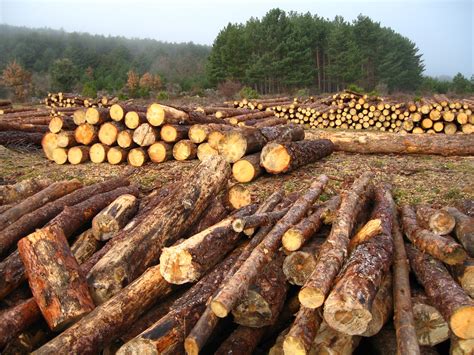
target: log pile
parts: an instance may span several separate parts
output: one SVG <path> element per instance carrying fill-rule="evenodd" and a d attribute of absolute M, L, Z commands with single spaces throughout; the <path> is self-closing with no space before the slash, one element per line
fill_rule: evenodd
<path fill-rule="evenodd" d="M 366 337 L 375 346 L 388 331 L 400 354 L 418 354 L 437 345 L 450 343 L 454 353 L 469 354 L 474 350 L 474 303 L 472 296 L 473 219 L 452 207 L 437 209 L 425 205 L 396 207 L 388 185 L 374 182 L 371 172 L 344 183 L 345 190 L 322 204 L 319 198 L 328 183 L 328 177 L 322 175 L 314 179 L 307 189 L 287 195 L 277 191 L 262 201 L 245 200 L 231 207 L 226 187 L 232 169 L 224 158 L 217 156 L 206 160 L 182 180 L 156 190 L 140 199 L 137 189 L 122 178 L 84 187 L 76 181 L 42 185 L 4 199 L 14 210 L 8 214 L 18 218 L 0 232 L 20 229 L 18 248 L 12 243 L 0 263 L 0 351 L 11 354 L 21 339 L 41 329 L 43 336 L 24 345 L 34 354 L 116 352 L 120 354 L 163 353 L 251 353 L 292 354 L 325 353 L 351 354 Z M 37 205 L 47 190 L 56 194 L 43 206 Z M 408 261 L 415 277 L 410 283 Z M 57 192 L 68 185 L 63 196 Z"/>
<path fill-rule="evenodd" d="M 61 107 L 65 107 L 69 108 L 74 107 L 108 107 L 117 102 L 117 98 L 113 97 L 103 96 L 99 98 L 95 99 L 83 97 L 72 93 L 65 93 L 60 92 L 56 93 L 48 93 L 47 97 L 43 101 L 44 105 L 54 108 Z"/>

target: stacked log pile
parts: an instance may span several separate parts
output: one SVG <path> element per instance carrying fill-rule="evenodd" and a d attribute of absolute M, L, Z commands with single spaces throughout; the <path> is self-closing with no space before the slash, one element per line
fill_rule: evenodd
<path fill-rule="evenodd" d="M 47 97 L 42 101 L 45 105 L 53 108 L 60 107 L 108 107 L 115 103 L 118 99 L 114 97 L 103 96 L 95 99 L 83 97 L 72 93 L 65 93 L 60 92 L 56 93 L 48 93 Z"/>
<path fill-rule="evenodd" d="M 388 185 L 373 182 L 373 174 L 365 173 L 346 185 L 345 191 L 326 202 L 317 201 L 329 182 L 325 175 L 317 176 L 306 190 L 288 195 L 277 191 L 262 201 L 248 201 L 230 210 L 223 198 L 232 168 L 222 157 L 216 156 L 201 163 L 193 172 L 171 187 L 166 186 L 137 201 L 137 190 L 121 178 L 86 187 L 74 182 L 62 182 L 74 190 L 25 215 L 30 219 L 41 210 L 53 211 L 48 205 L 68 205 L 63 211 L 56 209 L 18 236 L 18 252 L 11 244 L 9 254 L 0 264 L 0 298 L 5 309 L 0 312 L 0 349 L 7 354 L 14 352 L 22 338 L 24 348 L 34 354 L 116 352 L 120 354 L 163 353 L 214 353 L 223 354 L 265 352 L 283 354 L 329 353 L 350 354 L 361 344 L 378 343 L 385 334 L 391 334 L 400 354 L 418 354 L 439 344 L 450 343 L 452 353 L 472 354 L 474 336 L 472 286 L 473 219 L 454 208 L 435 209 L 426 205 L 396 207 Z M 29 197 L 21 196 L 23 207 L 39 199 L 32 191 Z M 408 261 L 415 277 L 410 283 Z"/>

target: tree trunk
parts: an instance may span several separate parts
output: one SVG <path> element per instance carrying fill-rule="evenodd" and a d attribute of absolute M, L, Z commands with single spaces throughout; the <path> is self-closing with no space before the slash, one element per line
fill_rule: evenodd
<path fill-rule="evenodd" d="M 442 261 L 450 265 L 460 264 L 465 260 L 467 256 L 465 251 L 461 245 L 457 243 L 449 236 L 440 236 L 420 227 L 417 223 L 415 212 L 410 206 L 406 205 L 401 208 L 403 227 L 405 234 L 410 241 L 421 250 Z"/>
<path fill-rule="evenodd" d="M 86 110 L 85 114 L 85 118 L 87 123 L 93 125 L 100 125 L 105 122 L 109 120 L 110 120 L 109 110 L 105 108 L 97 108 L 91 107 Z"/>
<path fill-rule="evenodd" d="M 31 196 L 42 190 L 51 184 L 51 180 L 47 179 L 43 179 L 39 180 L 35 179 L 27 179 L 12 185 L 8 185 L 0 186 L 0 205 L 12 204 L 20 202 L 26 198 Z"/>
<path fill-rule="evenodd" d="M 90 147 L 89 154 L 90 159 L 93 163 L 97 163 L 98 164 L 103 162 L 106 161 L 109 148 L 108 146 L 101 143 L 96 143 Z"/>
<path fill-rule="evenodd" d="M 373 188 L 371 182 L 373 174 L 366 172 L 359 177 L 353 184 L 350 190 L 343 195 L 336 219 L 333 224 L 330 234 L 321 248 L 315 269 L 306 283 L 299 293 L 299 300 L 305 307 L 312 308 L 318 308 L 323 304 L 332 286 L 334 279 L 340 270 L 347 255 L 347 248 L 349 243 L 349 239 L 360 211 L 364 210 L 373 193 Z"/>
<path fill-rule="evenodd" d="M 391 234 L 392 226 L 392 208 L 391 203 L 392 199 L 390 190 L 385 186 L 377 186 L 375 190 L 375 206 L 370 220 L 381 220 L 381 229 L 380 233 L 356 246 L 345 263 L 331 292 L 324 303 L 324 318 L 330 327 L 340 332 L 351 335 L 360 335 L 365 332 L 372 318 L 372 306 L 383 277 L 389 270 L 392 262 L 393 250 L 393 242 Z"/>
<path fill-rule="evenodd" d="M 447 211 L 441 210 L 437 210 L 425 205 L 421 205 L 416 207 L 416 214 L 417 220 L 420 226 L 425 229 L 431 230 L 433 233 L 441 235 L 447 235 L 451 233 L 455 226 L 455 221 L 454 217 L 450 215 Z"/>
<path fill-rule="evenodd" d="M 310 276 L 316 264 L 317 257 L 320 249 L 324 241 L 322 238 L 314 238 L 309 241 L 309 243 L 299 250 L 290 253 L 285 259 L 283 266 L 283 271 L 289 283 L 295 285 L 302 286 Z"/>
<path fill-rule="evenodd" d="M 121 195 L 92 219 L 92 232 L 96 239 L 104 241 L 109 239 L 127 224 L 137 212 L 139 203 L 137 198 L 132 195 Z"/>
<path fill-rule="evenodd" d="M 208 208 L 204 211 L 200 218 L 198 222 L 193 225 L 186 233 L 188 236 L 192 236 L 203 231 L 208 228 L 216 224 L 225 218 L 226 218 L 229 212 L 225 207 L 222 202 L 222 197 L 218 196 L 210 203 Z"/>
<path fill-rule="evenodd" d="M 79 110 L 75 110 L 73 114 L 73 122 L 78 126 L 87 122 L 85 116 L 86 110 L 84 109 L 77 109 Z"/>
<path fill-rule="evenodd" d="M 258 345 L 264 334 L 265 334 L 266 328 L 253 328 L 244 326 L 240 326 L 229 335 L 229 336 L 220 346 L 215 353 L 217 355 L 227 355 L 231 354 L 234 355 L 243 355 L 252 354 Z"/>
<path fill-rule="evenodd" d="M 142 123 L 138 128 L 134 130 L 133 137 L 133 141 L 138 145 L 142 147 L 146 147 L 151 145 L 156 142 L 159 138 L 160 137 L 158 131 L 151 125 L 147 123 Z"/>
<path fill-rule="evenodd" d="M 165 123 L 180 123 L 189 121 L 189 116 L 186 112 L 176 109 L 172 107 L 161 105 L 156 103 L 152 103 L 148 108 L 146 114 L 147 119 L 150 124 L 155 127 L 160 126 Z"/>
<path fill-rule="evenodd" d="M 67 154 L 69 163 L 73 164 L 74 165 L 80 164 L 89 160 L 89 153 L 90 147 L 86 146 L 77 146 L 70 148 L 67 152 Z"/>
<path fill-rule="evenodd" d="M 71 250 L 78 263 L 81 264 L 90 258 L 96 251 L 100 249 L 101 243 L 95 239 L 91 229 L 87 229 L 87 230 L 80 234 L 72 245 Z"/>
<path fill-rule="evenodd" d="M 330 140 L 317 140 L 313 141 L 305 140 L 295 142 L 283 143 L 271 142 L 263 147 L 261 155 L 261 164 L 267 172 L 275 174 L 288 172 L 321 159 L 331 154 L 334 148 Z"/>
<path fill-rule="evenodd" d="M 266 127 L 260 128 L 261 132 L 268 142 L 273 141 L 282 142 L 286 142 L 299 141 L 304 140 L 305 134 L 303 127 L 301 125 L 287 124 L 283 124 L 285 125 Z"/>
<path fill-rule="evenodd" d="M 341 200 L 339 196 L 335 196 L 322 205 L 313 213 L 307 217 L 302 219 L 297 225 L 289 229 L 284 235 L 282 239 L 282 244 L 285 249 L 289 251 L 295 251 L 301 248 L 307 240 L 309 240 L 322 226 L 325 216 L 333 214 L 338 209 Z"/>
<path fill-rule="evenodd" d="M 173 156 L 176 160 L 180 161 L 189 160 L 195 159 L 197 155 L 197 147 L 194 143 L 189 140 L 181 140 L 174 145 L 173 150 Z"/>
<path fill-rule="evenodd" d="M 282 117 L 268 117 L 268 118 L 256 120 L 251 120 L 243 122 L 245 126 L 252 126 L 256 128 L 272 127 L 273 126 L 283 125 L 287 123 L 287 119 Z"/>
<path fill-rule="evenodd" d="M 119 164 L 127 160 L 128 155 L 128 151 L 122 148 L 116 147 L 112 147 L 108 150 L 107 155 L 107 160 L 110 164 L 115 165 Z"/>
<path fill-rule="evenodd" d="M 163 246 L 172 243 L 198 219 L 204 209 L 206 209 L 212 197 L 219 193 L 226 183 L 230 173 L 230 168 L 221 158 L 216 157 L 200 164 L 190 177 L 181 182 L 173 195 L 166 198 L 147 215 L 146 222 L 138 225 L 130 231 L 126 239 L 117 241 L 94 267 L 88 275 L 88 279 L 93 296 L 97 303 L 101 303 L 108 299 L 146 270 L 151 265 L 157 262 Z"/>
<path fill-rule="evenodd" d="M 49 129 L 48 125 L 41 125 L 29 123 L 15 122 L 0 120 L 0 131 L 13 131 L 32 132 L 45 133 L 49 131 Z"/>
<path fill-rule="evenodd" d="M 307 212 L 319 196 L 327 183 L 328 179 L 325 175 L 321 175 L 313 182 L 311 186 L 293 205 L 285 216 L 279 220 L 258 246 L 252 252 L 248 258 L 238 270 L 213 299 L 211 304 L 212 310 L 217 316 L 223 318 L 232 310 L 237 301 L 243 297 L 248 290 L 251 284 L 256 278 L 258 274 L 272 259 L 280 245 L 282 236 L 291 226 L 299 221 Z"/>
<path fill-rule="evenodd" d="M 254 180 L 258 177 L 263 174 L 264 170 L 260 166 L 260 152 L 258 152 L 253 154 L 246 156 L 235 162 L 232 167 L 232 171 L 234 179 L 241 183 L 245 183 L 250 182 Z"/>
<path fill-rule="evenodd" d="M 190 140 L 194 143 L 198 144 L 203 142 L 206 141 L 207 137 L 211 130 L 211 129 L 208 125 L 196 124 L 197 125 L 193 125 L 189 128 L 188 135 Z"/>
<path fill-rule="evenodd" d="M 450 267 L 451 273 L 461 286 L 468 294 L 472 298 L 474 298 L 474 258 L 467 258 L 463 264 L 454 265 Z"/>
<path fill-rule="evenodd" d="M 463 246 L 469 255 L 469 256 L 474 257 L 474 218 L 466 215 L 462 213 L 457 209 L 452 207 L 448 207 L 444 209 L 455 218 L 456 225 L 454 230 L 456 237 Z"/>
<path fill-rule="evenodd" d="M 397 133 L 391 133 L 385 132 L 382 134 L 374 132 L 344 132 L 321 130 L 308 132 L 310 139 L 328 139 L 332 141 L 336 151 L 341 151 L 352 152 L 360 154 L 374 154 L 381 153 L 388 154 L 392 153 L 405 154 L 430 154 L 447 156 L 451 156 L 455 155 L 464 156 L 474 155 L 474 135 L 435 135 L 425 134 L 421 135 L 415 134 L 408 134 L 404 135 Z"/>
<path fill-rule="evenodd" d="M 176 125 L 166 124 L 161 127 L 160 135 L 162 140 L 168 143 L 174 143 L 184 139 L 188 139 L 188 132 L 190 128 L 190 126 L 184 125 Z"/>
<path fill-rule="evenodd" d="M 474 323 L 471 322 L 474 316 L 474 303 L 464 290 L 454 281 L 443 264 L 429 256 L 428 254 L 424 254 L 408 244 L 406 247 L 411 266 L 419 281 L 423 286 L 430 301 L 440 312 L 448 323 L 453 333 L 457 336 L 464 339 L 474 338 Z"/>
<path fill-rule="evenodd" d="M 309 355 L 324 354 L 351 355 L 357 347 L 360 341 L 361 337 L 348 335 L 337 331 L 328 326 L 326 322 L 323 321 L 312 343 Z"/>
<path fill-rule="evenodd" d="M 98 142 L 98 131 L 97 126 L 92 125 L 88 123 L 85 123 L 80 125 L 75 129 L 74 134 L 75 139 L 77 143 L 85 145 L 90 145 Z"/>
<path fill-rule="evenodd" d="M 261 119 L 269 117 L 274 115 L 273 111 L 260 111 L 260 112 L 245 114 L 233 116 L 223 119 L 228 123 L 233 125 L 237 125 L 240 122 L 244 122 L 248 120 L 259 119 Z"/>
<path fill-rule="evenodd" d="M 125 129 L 123 125 L 117 122 L 106 122 L 100 126 L 100 128 L 98 132 L 98 138 L 100 142 L 106 145 L 111 146 L 115 144 L 117 140 L 119 132 Z"/>
<path fill-rule="evenodd" d="M 297 314 L 295 319 L 284 340 L 283 347 L 284 354 L 290 355 L 291 354 L 307 354 L 309 350 L 321 324 L 322 318 L 320 310 L 308 308 L 302 306 Z"/>
<path fill-rule="evenodd" d="M 60 331 L 71 325 L 94 309 L 94 304 L 88 290 L 86 279 L 80 271 L 79 266 L 70 249 L 63 231 L 53 225 L 39 230 L 20 240 L 18 247 L 20 256 L 24 265 L 31 291 L 50 329 L 54 331 Z"/>
<path fill-rule="evenodd" d="M 225 133 L 223 138 L 219 141 L 218 146 L 219 154 L 223 156 L 229 163 L 234 163 L 246 155 L 260 151 L 264 147 L 267 142 L 260 130 L 246 128 L 248 129 L 241 129 L 228 132 Z"/>
<path fill-rule="evenodd" d="M 151 161 L 155 163 L 159 163 L 167 161 L 173 158 L 173 146 L 170 144 L 160 141 L 155 143 L 154 143 L 148 148 L 147 152 L 149 157 Z"/>

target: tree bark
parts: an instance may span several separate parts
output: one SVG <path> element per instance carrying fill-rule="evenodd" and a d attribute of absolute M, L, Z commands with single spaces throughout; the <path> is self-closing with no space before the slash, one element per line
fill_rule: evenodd
<path fill-rule="evenodd" d="M 232 167 L 232 171 L 234 179 L 241 183 L 245 183 L 250 182 L 254 180 L 258 177 L 263 174 L 264 170 L 260 166 L 260 151 L 251 155 L 245 156 L 234 163 Z"/>
<path fill-rule="evenodd" d="M 463 246 L 469 255 L 469 256 L 474 257 L 474 218 L 466 215 L 462 213 L 457 209 L 452 207 L 448 207 L 444 209 L 455 218 L 456 225 L 454 230 L 456 237 Z"/>
<path fill-rule="evenodd" d="M 260 130 L 247 128 L 248 129 L 239 129 L 228 132 L 225 133 L 223 138 L 219 141 L 218 146 L 219 154 L 223 156 L 228 163 L 234 163 L 246 155 L 260 151 L 265 145 L 268 142 Z"/>
<path fill-rule="evenodd" d="M 38 132 L 33 132 L 11 131 L 6 131 L 4 132 L 0 132 L 0 145 L 8 146 L 9 145 L 17 145 L 28 144 L 41 145 L 43 134 Z"/>
<path fill-rule="evenodd" d="M 472 298 L 474 298 L 474 258 L 468 258 L 461 264 L 451 266 L 450 269 L 451 273 L 461 286 L 468 294 Z"/>
<path fill-rule="evenodd" d="M 462 246 L 454 241 L 450 236 L 440 236 L 420 227 L 417 223 L 415 212 L 409 205 L 404 205 L 401 210 L 403 227 L 405 234 L 410 241 L 421 250 L 442 261 L 450 265 L 460 264 L 466 259 L 467 255 Z"/>
<path fill-rule="evenodd" d="M 79 266 L 70 249 L 65 236 L 62 230 L 53 225 L 39 230 L 20 240 L 18 244 L 19 254 L 24 265 L 31 291 L 50 329 L 54 331 L 61 331 L 77 321 L 94 309 L 94 304 L 89 293 L 85 277 L 80 271 Z"/>
<path fill-rule="evenodd" d="M 215 353 L 217 355 L 243 355 L 252 354 L 258 345 L 264 334 L 265 334 L 266 328 L 254 328 L 243 326 L 238 326 L 220 346 Z"/>
<path fill-rule="evenodd" d="M 50 185 L 52 181 L 48 179 L 43 179 L 39 180 L 35 179 L 27 179 L 12 185 L 8 185 L 0 186 L 0 205 L 3 205 L 17 203 L 35 194 Z"/>
<path fill-rule="evenodd" d="M 474 136 L 470 135 L 433 135 L 425 134 L 421 135 L 415 134 L 408 134 L 404 135 L 397 133 L 392 133 L 384 132 L 383 134 L 372 132 L 343 132 L 323 130 L 309 131 L 309 139 L 328 139 L 332 141 L 336 151 L 341 151 L 352 152 L 360 154 L 374 154 L 381 153 L 388 154 L 392 153 L 401 154 L 430 154 L 446 156 L 463 156 L 474 155 Z"/>
<path fill-rule="evenodd" d="M 41 125 L 29 123 L 15 122 L 0 120 L 0 131 L 13 131 L 32 132 L 45 133 L 49 131 L 49 129 L 48 125 Z"/>
<path fill-rule="evenodd" d="M 430 301 L 440 312 L 448 323 L 453 333 L 457 336 L 464 339 L 474 338 L 474 323 L 471 321 L 474 316 L 474 303 L 464 290 L 458 285 L 450 275 L 444 265 L 427 254 L 424 254 L 408 244 L 406 247 L 411 266 L 419 281 L 423 286 Z"/>
<path fill-rule="evenodd" d="M 246 114 L 244 114 L 233 116 L 228 117 L 224 119 L 224 120 L 230 124 L 235 125 L 236 125 L 240 122 L 244 122 L 248 120 L 257 119 L 261 119 L 269 117 L 274 115 L 273 111 L 261 111 L 259 112 L 252 113 Z"/>
<path fill-rule="evenodd" d="M 90 258 L 96 251 L 100 249 L 101 243 L 96 240 L 92 232 L 92 229 L 88 229 L 79 235 L 75 241 L 71 246 L 71 250 L 78 263 L 81 264 Z"/>
<path fill-rule="evenodd" d="M 289 124 L 285 124 L 285 125 L 266 127 L 259 128 L 261 132 L 268 142 L 272 141 L 281 142 L 286 142 L 299 141 L 304 140 L 305 134 L 303 127 L 300 125 Z"/>
<path fill-rule="evenodd" d="M 450 215 L 447 211 L 441 210 L 437 210 L 425 205 L 420 205 L 416 207 L 416 214 L 417 220 L 420 226 L 425 229 L 431 230 L 433 233 L 441 235 L 447 235 L 451 233 L 455 226 L 455 221 L 454 217 Z"/>
<path fill-rule="evenodd" d="M 358 215 L 365 208 L 373 193 L 373 188 L 371 182 L 373 174 L 366 172 L 359 177 L 353 184 L 351 188 L 341 198 L 341 202 L 336 219 L 333 224 L 330 234 L 321 248 L 315 269 L 304 286 L 299 293 L 299 300 L 305 307 L 312 308 L 318 308 L 323 304 L 332 286 L 334 279 L 340 270 L 347 255 L 348 242 Z"/>
<path fill-rule="evenodd" d="M 184 125 L 176 125 L 166 124 L 161 127 L 160 134 L 162 140 L 168 143 L 174 143 L 184 139 L 188 139 L 188 132 L 190 128 L 190 126 Z"/>
<path fill-rule="evenodd" d="M 222 202 L 222 197 L 218 196 L 210 203 L 208 208 L 204 211 L 200 218 L 186 233 L 187 235 L 192 236 L 203 231 L 208 228 L 216 224 L 225 218 L 226 218 L 229 212 L 225 207 Z"/>
<path fill-rule="evenodd" d="M 231 117 L 236 116 L 241 116 L 241 115 L 258 113 L 261 111 L 257 110 L 253 110 L 238 108 L 234 109 L 228 108 L 230 109 L 223 110 L 221 109 L 215 112 L 215 117 L 218 119 L 222 119 Z"/>
<path fill-rule="evenodd" d="M 133 131 L 133 142 L 142 147 L 146 147 L 151 145 L 156 142 L 159 138 L 160 137 L 158 131 L 151 125 L 147 123 L 142 123 L 138 128 Z"/>
<path fill-rule="evenodd" d="M 189 160 L 195 159 L 197 155 L 197 147 L 194 143 L 189 140 L 181 140 L 174 145 L 173 150 L 173 156 L 176 160 L 180 161 Z"/>
<path fill-rule="evenodd" d="M 104 241 L 109 239 L 129 222 L 136 213 L 138 209 L 138 199 L 133 195 L 121 195 L 92 219 L 92 232 L 96 239 L 99 240 Z"/>
<path fill-rule="evenodd" d="M 238 270 L 213 299 L 211 304 L 212 310 L 217 316 L 223 318 L 229 313 L 240 298 L 244 296 L 251 284 L 256 278 L 258 274 L 272 259 L 280 245 L 282 236 L 293 224 L 298 222 L 307 212 L 322 192 L 328 180 L 327 176 L 321 175 L 313 182 L 311 186 L 293 205 L 284 217 L 280 219 L 257 247 L 253 250 L 251 254 Z"/>
<path fill-rule="evenodd" d="M 149 157 L 151 161 L 155 163 L 159 163 L 167 161 L 173 158 L 173 146 L 170 144 L 161 141 L 159 142 L 154 143 L 148 148 L 147 152 Z"/>
<path fill-rule="evenodd" d="M 291 252 L 285 259 L 283 266 L 283 271 L 289 283 L 295 285 L 302 286 L 310 276 L 316 264 L 318 253 L 325 239 L 319 238 L 313 238 L 302 248 L 300 250 Z"/>
<path fill-rule="evenodd" d="M 261 159 L 260 165 L 264 167 L 267 172 L 274 174 L 289 172 L 307 164 L 309 164 L 321 159 L 331 154 L 335 148 L 330 140 L 317 140 L 313 141 L 307 140 L 301 141 L 284 143 L 270 142 L 262 148 Z"/>
<path fill-rule="evenodd" d="M 283 351 L 285 355 L 296 354 L 307 354 L 309 350 L 321 324 L 322 318 L 320 310 L 308 308 L 302 306 L 297 314 L 295 319 L 284 340 L 283 345 Z"/>
<path fill-rule="evenodd" d="M 130 231 L 127 239 L 118 241 L 110 249 L 94 267 L 88 275 L 89 284 L 95 301 L 101 303 L 108 299 L 146 270 L 149 266 L 158 261 L 162 247 L 175 241 L 192 225 L 207 207 L 212 197 L 219 193 L 224 187 L 230 174 L 230 167 L 224 162 L 222 158 L 216 157 L 200 164 L 187 179 L 180 183 L 174 194 L 166 198 L 147 215 L 146 222 L 138 225 Z"/>

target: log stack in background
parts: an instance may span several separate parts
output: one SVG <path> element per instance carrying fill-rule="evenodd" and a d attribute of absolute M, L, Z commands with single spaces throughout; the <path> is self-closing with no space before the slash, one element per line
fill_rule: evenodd
<path fill-rule="evenodd" d="M 95 99 L 83 97 L 72 93 L 65 93 L 59 92 L 57 93 L 48 93 L 47 97 L 43 100 L 45 105 L 53 108 L 60 107 L 108 107 L 115 103 L 118 99 L 115 97 L 102 96 L 102 97 Z"/>

